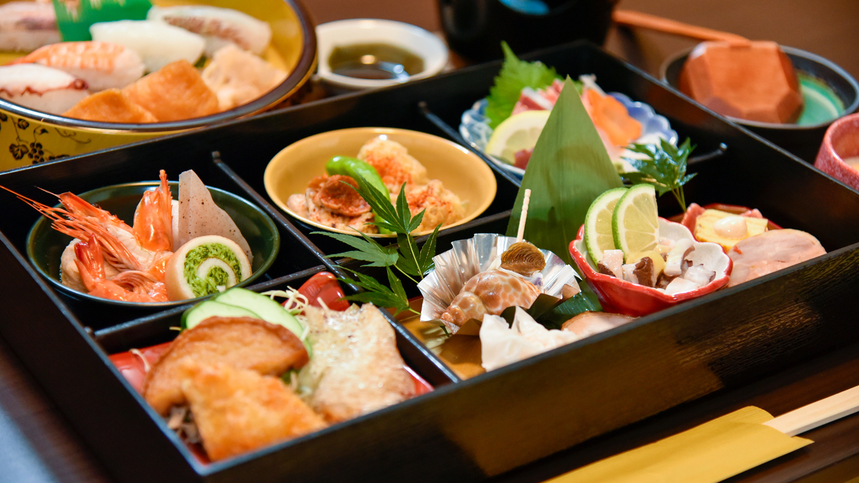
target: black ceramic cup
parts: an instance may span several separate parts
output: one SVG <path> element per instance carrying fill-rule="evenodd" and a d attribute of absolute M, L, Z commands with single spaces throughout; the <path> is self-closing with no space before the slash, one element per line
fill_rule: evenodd
<path fill-rule="evenodd" d="M 442 27 L 450 48 L 465 59 L 476 62 L 498 59 L 502 57 L 501 41 L 506 41 L 514 52 L 518 54 L 579 39 L 586 39 L 601 45 L 605 40 L 611 21 L 611 13 L 618 0 L 438 0 Z"/>

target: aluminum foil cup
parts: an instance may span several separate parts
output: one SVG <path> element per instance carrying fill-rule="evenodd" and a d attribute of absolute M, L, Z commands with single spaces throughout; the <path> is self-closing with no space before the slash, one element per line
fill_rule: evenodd
<path fill-rule="evenodd" d="M 452 249 L 434 257 L 435 269 L 417 285 L 423 296 L 421 321 L 438 320 L 468 280 L 477 274 L 489 270 L 497 258 L 511 245 L 516 242 L 516 238 L 503 236 L 496 234 L 476 234 L 471 239 L 454 241 Z M 530 279 L 544 294 L 561 299 L 564 287 L 569 286 L 579 292 L 576 271 L 559 257 L 550 251 L 540 249 L 546 260 L 546 267 Z"/>

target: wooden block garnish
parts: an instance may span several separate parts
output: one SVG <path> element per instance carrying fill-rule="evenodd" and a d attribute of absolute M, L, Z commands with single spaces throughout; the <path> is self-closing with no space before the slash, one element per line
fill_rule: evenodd
<path fill-rule="evenodd" d="M 720 114 L 746 120 L 771 123 L 791 123 L 796 121 L 802 111 L 803 101 L 798 80 L 793 66 L 789 58 L 774 41 L 752 41 L 748 42 L 702 42 L 690 54 L 681 72 L 679 84 L 680 90 L 702 104 Z"/>

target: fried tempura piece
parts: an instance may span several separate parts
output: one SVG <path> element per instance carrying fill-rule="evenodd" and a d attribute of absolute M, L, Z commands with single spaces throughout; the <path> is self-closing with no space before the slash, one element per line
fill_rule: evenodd
<path fill-rule="evenodd" d="M 150 112 L 132 101 L 129 96 L 118 89 L 108 89 L 86 97 L 62 115 L 73 118 L 92 121 L 126 123 L 151 123 L 158 122 L 157 118 Z"/>
<path fill-rule="evenodd" d="M 189 358 L 203 365 L 222 363 L 238 369 L 249 369 L 265 375 L 278 375 L 293 367 L 299 368 L 307 363 L 308 355 L 301 341 L 290 331 L 284 327 L 249 317 L 210 317 L 195 327 L 180 334 L 165 353 L 159 358 L 146 375 L 143 387 L 143 396 L 156 411 L 164 416 L 173 405 L 180 405 L 186 402 L 181 387 L 181 374 L 178 363 L 183 359 Z"/>
<path fill-rule="evenodd" d="M 188 401 L 207 454 L 213 462 L 243 453 L 279 441 L 293 438 L 326 427 L 325 422 L 316 414 L 277 377 L 263 376 L 251 370 L 234 368 L 228 364 L 199 362 L 185 357 L 178 366 L 178 371 L 181 375 L 181 389 Z"/>
<path fill-rule="evenodd" d="M 414 382 L 404 367 L 404 362 L 397 349 L 394 330 L 376 307 L 371 304 L 365 304 L 360 308 L 354 305 L 344 312 L 326 311 L 309 306 L 304 310 L 310 329 L 309 338 L 315 351 L 311 362 L 300 372 L 299 381 L 301 385 L 311 388 L 310 405 L 329 422 L 340 422 L 400 402 L 414 395 Z"/>
<path fill-rule="evenodd" d="M 371 165 L 376 169 L 383 181 L 390 191 L 399 193 L 401 184 L 426 184 L 429 180 L 426 168 L 412 156 L 408 154 L 407 148 L 397 142 L 378 137 L 369 141 L 362 146 L 357 157 Z"/>
<path fill-rule="evenodd" d="M 159 70 L 144 77 L 123 89 L 132 101 L 152 113 L 159 121 L 164 122 L 182 120 L 209 115 L 219 112 L 218 98 L 204 82 L 198 72 L 188 61 L 181 60 L 168 64 Z"/>

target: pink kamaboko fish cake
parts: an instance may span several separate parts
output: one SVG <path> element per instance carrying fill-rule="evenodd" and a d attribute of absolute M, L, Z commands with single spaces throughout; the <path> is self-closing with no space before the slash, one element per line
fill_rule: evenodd
<path fill-rule="evenodd" d="M 93 40 L 123 45 L 137 52 L 142 58 L 148 72 L 154 72 L 175 61 L 184 60 L 194 65 L 202 55 L 205 44 L 203 37 L 178 27 L 159 22 L 149 21 L 143 21 L 121 20 L 122 21 L 96 23 L 91 26 L 90 30 Z"/>
<path fill-rule="evenodd" d="M 46 3 L 15 1 L 0 5 L 0 51 L 15 52 L 28 52 L 43 46 L 61 41 L 54 10 L 50 2 Z"/>
<path fill-rule="evenodd" d="M 89 95 L 88 86 L 85 81 L 63 71 L 37 64 L 19 64 L 0 67 L 0 98 L 4 99 L 28 108 L 52 114 L 61 114 Z"/>
<path fill-rule="evenodd" d="M 272 35 L 271 29 L 268 23 L 236 10 L 209 6 L 175 6 L 173 7 L 152 7 L 147 14 L 147 20 L 162 22 L 179 27 L 203 36 L 206 42 L 205 54 L 210 58 L 218 50 L 228 44 L 234 44 L 244 50 L 261 55 L 269 45 Z"/>
<path fill-rule="evenodd" d="M 95 41 L 83 41 L 79 42 L 65 42 L 42 47 L 14 62 L 15 63 L 35 63 L 61 70 L 86 81 L 90 91 L 96 92 L 113 88 L 122 88 L 142 77 L 145 67 L 141 56 L 133 50 L 122 45 Z"/>

